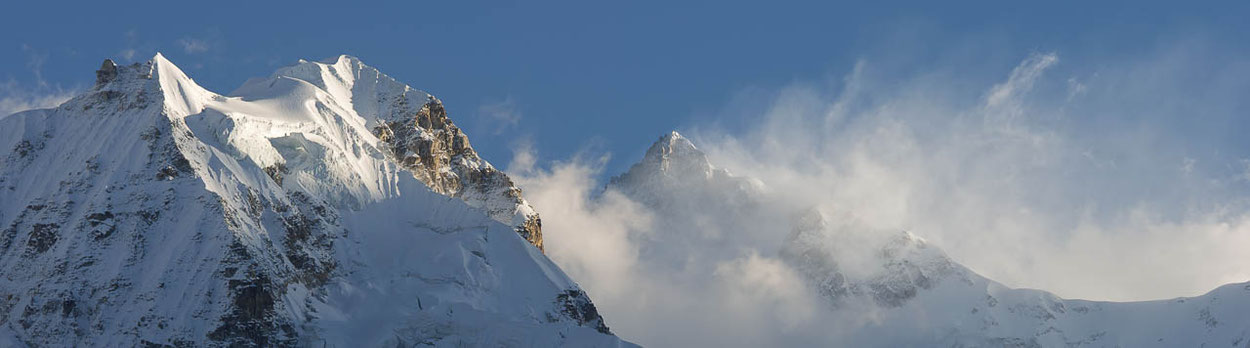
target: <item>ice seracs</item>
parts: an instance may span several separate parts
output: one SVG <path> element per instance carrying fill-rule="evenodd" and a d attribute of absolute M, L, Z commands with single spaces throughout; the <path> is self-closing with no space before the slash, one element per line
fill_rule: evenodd
<path fill-rule="evenodd" d="M 353 58 L 342 56 L 326 62 L 303 62 L 250 82 L 229 95 L 208 92 L 160 54 L 146 62 L 129 65 L 102 64 L 94 88 L 54 109 L 30 110 L 0 120 L 0 242 L 0 346 L 388 346 L 433 345 L 609 346 L 630 345 L 612 335 L 587 295 L 542 253 L 537 215 L 507 178 L 477 156 L 435 97 L 402 84 Z"/>

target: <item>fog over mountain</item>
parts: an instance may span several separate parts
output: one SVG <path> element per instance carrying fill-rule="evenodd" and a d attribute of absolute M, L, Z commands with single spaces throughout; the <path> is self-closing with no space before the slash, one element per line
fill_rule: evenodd
<path fill-rule="evenodd" d="M 751 102 L 765 104 L 763 113 L 747 112 L 746 132 L 732 134 L 714 126 L 691 126 L 691 138 L 675 132 L 660 137 L 630 169 L 599 182 L 605 157 L 589 153 L 567 161 L 540 163 L 536 154 L 521 149 L 509 169 L 539 211 L 560 211 L 544 220 L 550 256 L 586 286 L 619 332 L 647 346 L 707 345 L 752 346 L 780 342 L 799 345 L 1034 346 L 1151 346 L 1244 345 L 1250 323 L 1245 311 L 1250 295 L 1244 247 L 1247 237 L 1242 161 L 1204 152 L 1216 144 L 1147 131 L 1163 131 L 1177 115 L 1163 105 L 1153 111 L 1139 106 L 1171 102 L 1151 99 L 1154 91 L 1178 88 L 1179 75 L 1143 75 L 1142 71 L 1190 71 L 1171 57 L 1147 57 L 1089 76 L 1049 76 L 1061 62 L 1058 53 L 1030 55 L 1003 76 L 972 91 L 949 88 L 968 85 L 940 71 L 910 79 L 882 81 L 870 62 L 861 62 L 831 91 L 803 84 L 772 94 L 750 94 Z M 1196 110 L 1222 120 L 1236 100 L 1216 99 Z M 1107 122 L 1074 129 L 1077 117 Z M 1110 121 L 1134 112 L 1135 127 Z M 1179 95 L 1229 87 L 1216 82 Z"/>

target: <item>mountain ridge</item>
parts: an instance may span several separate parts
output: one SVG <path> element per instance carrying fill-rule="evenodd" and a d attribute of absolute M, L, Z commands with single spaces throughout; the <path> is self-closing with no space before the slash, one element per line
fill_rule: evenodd
<path fill-rule="evenodd" d="M 527 230 L 526 221 L 537 217 L 507 177 L 467 150 L 467 139 L 447 118 L 436 99 L 340 55 L 338 68 L 310 61 L 294 66 L 306 75 L 281 74 L 251 81 L 229 97 L 203 89 L 159 53 L 147 62 L 121 66 L 106 60 L 92 89 L 55 108 L 27 111 L 0 119 L 0 148 L 12 150 L 0 167 L 0 191 L 7 192 L 0 214 L 0 264 L 7 266 L 0 283 L 0 343 L 13 346 L 82 345 L 229 346 L 470 344 L 629 346 L 612 334 L 586 294 L 541 252 L 541 233 Z M 407 143 L 382 140 L 378 126 L 406 134 Z"/>

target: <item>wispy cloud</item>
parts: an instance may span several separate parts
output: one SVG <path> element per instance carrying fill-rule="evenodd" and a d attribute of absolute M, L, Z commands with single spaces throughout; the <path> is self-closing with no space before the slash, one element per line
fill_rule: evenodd
<path fill-rule="evenodd" d="M 55 86 L 44 79 L 42 70 L 50 54 L 27 44 L 22 44 L 21 49 L 27 56 L 27 67 L 33 78 L 34 86 L 25 86 L 13 79 L 0 83 L 0 119 L 18 112 L 35 109 L 55 107 L 77 94 L 75 90 L 62 88 L 59 84 Z"/>
<path fill-rule="evenodd" d="M 123 33 L 125 43 L 125 47 L 116 53 L 116 57 L 126 62 L 131 61 L 138 55 L 140 43 L 139 42 L 139 34 L 137 29 L 130 29 Z"/>
<path fill-rule="evenodd" d="M 502 134 L 503 132 L 516 127 L 522 119 L 522 113 L 518 110 L 518 106 L 511 95 L 501 100 L 487 102 L 480 105 L 477 110 L 477 115 L 480 122 L 485 124 L 486 129 L 490 129 L 494 135 Z"/>
<path fill-rule="evenodd" d="M 48 57 L 48 53 L 37 50 L 27 44 L 22 44 L 21 49 L 27 56 L 27 66 L 28 68 L 34 76 L 35 82 L 41 87 L 47 87 L 47 83 L 42 74 L 42 69 Z"/>
<path fill-rule="evenodd" d="M 207 52 L 210 48 L 210 44 L 206 40 L 188 37 L 184 37 L 176 41 L 183 49 L 186 54 L 195 54 Z"/>
<path fill-rule="evenodd" d="M 136 54 L 136 50 L 132 49 L 125 49 L 123 50 L 118 52 L 117 56 L 121 59 L 125 61 L 129 61 L 133 60 Z"/>
<path fill-rule="evenodd" d="M 1001 81 L 976 94 L 950 90 L 961 74 L 939 73 L 916 79 L 878 83 L 852 78 L 841 89 L 859 94 L 850 98 L 805 85 L 776 94 L 771 109 L 748 134 L 730 134 L 708 129 L 698 132 L 714 161 L 762 180 L 792 199 L 841 211 L 871 227 L 887 230 L 911 230 L 937 244 L 972 269 L 1011 286 L 1041 288 L 1069 297 L 1111 300 L 1143 300 L 1200 294 L 1226 282 L 1250 280 L 1250 258 L 1238 246 L 1250 241 L 1249 186 L 1239 180 L 1238 150 L 1228 152 L 1229 143 L 1214 139 L 1213 129 L 1173 126 L 1197 117 L 1211 122 L 1236 119 L 1236 98 L 1202 98 L 1239 88 L 1236 82 L 1196 84 L 1187 80 L 1209 69 L 1250 79 L 1250 71 L 1212 65 L 1200 55 L 1175 56 L 1176 47 L 1149 56 L 1138 57 L 1074 77 L 1054 72 L 1060 61 L 1057 54 L 1036 54 L 1025 59 Z M 1204 100 L 1201 104 L 1174 105 L 1175 100 Z M 830 113 L 841 113 L 838 123 L 828 123 Z M 848 113 L 847 104 L 859 106 Z M 949 81 L 930 76 L 951 76 Z"/>
<path fill-rule="evenodd" d="M 63 90 L 59 88 L 23 88 L 14 81 L 9 81 L 4 83 L 0 83 L 0 118 L 19 112 L 34 109 L 49 108 L 57 106 L 73 97 L 77 92 L 73 90 Z"/>

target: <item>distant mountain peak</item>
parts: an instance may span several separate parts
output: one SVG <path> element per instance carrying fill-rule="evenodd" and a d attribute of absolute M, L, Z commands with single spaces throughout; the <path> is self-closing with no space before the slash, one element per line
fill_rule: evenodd
<path fill-rule="evenodd" d="M 697 148 L 692 141 L 674 130 L 658 138 L 648 149 L 642 160 L 636 163 L 626 172 L 611 179 L 608 186 L 621 191 L 644 202 L 659 202 L 654 198 L 671 194 L 673 190 L 682 190 L 691 202 L 685 202 L 692 204 L 706 196 L 733 197 L 729 201 L 739 202 L 764 190 L 764 184 L 757 180 L 736 176 L 724 169 L 714 166 L 703 151 Z"/>
<path fill-rule="evenodd" d="M 651 146 L 647 151 L 646 158 L 666 158 L 686 156 L 694 156 L 705 157 L 701 151 L 689 140 L 676 131 L 672 131 L 662 136 L 655 142 Z"/>
<path fill-rule="evenodd" d="M 706 154 L 701 151 L 689 140 L 676 131 L 672 131 L 662 136 L 649 147 L 642 161 L 635 165 L 636 169 L 678 176 L 709 176 L 714 168 L 708 160 Z M 631 172 L 635 171 L 631 167 Z"/>

